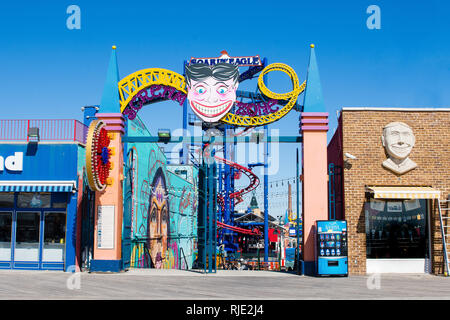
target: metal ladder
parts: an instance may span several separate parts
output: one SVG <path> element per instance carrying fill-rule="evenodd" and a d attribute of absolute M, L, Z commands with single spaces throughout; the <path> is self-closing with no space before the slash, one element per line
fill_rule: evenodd
<path fill-rule="evenodd" d="M 448 200 L 438 200 L 438 206 L 440 221 L 441 231 L 443 244 L 443 248 L 445 268 L 444 275 L 449 277 L 449 254 L 447 246 L 447 239 L 450 235 L 448 230 L 450 227 L 449 223 L 450 217 L 450 199 Z"/>

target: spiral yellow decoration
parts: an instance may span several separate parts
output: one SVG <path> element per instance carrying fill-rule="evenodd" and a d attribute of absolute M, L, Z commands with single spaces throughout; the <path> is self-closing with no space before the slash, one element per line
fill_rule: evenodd
<path fill-rule="evenodd" d="M 230 113 L 226 114 L 220 121 L 229 124 L 237 126 L 259 126 L 268 124 L 276 121 L 283 117 L 292 109 L 296 102 L 298 97 L 304 90 L 306 86 L 306 80 L 299 86 L 299 80 L 294 70 L 288 65 L 281 63 L 273 63 L 264 68 L 258 78 L 258 86 L 261 92 L 270 99 L 285 100 L 289 100 L 287 104 L 281 109 L 271 114 L 252 117 L 238 115 Z M 281 93 L 275 93 L 269 90 L 265 85 L 263 76 L 273 71 L 280 71 L 286 73 L 290 78 L 293 86 L 293 90 L 287 93 L 279 94 Z"/>

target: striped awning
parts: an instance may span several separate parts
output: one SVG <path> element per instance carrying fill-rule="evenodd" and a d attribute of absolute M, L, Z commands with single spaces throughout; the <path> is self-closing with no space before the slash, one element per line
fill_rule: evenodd
<path fill-rule="evenodd" d="M 372 186 L 367 188 L 369 192 L 373 193 L 375 199 L 439 199 L 440 195 L 440 191 L 429 187 L 386 187 Z"/>
<path fill-rule="evenodd" d="M 0 181 L 0 192 L 71 192 L 76 189 L 76 181 Z"/>

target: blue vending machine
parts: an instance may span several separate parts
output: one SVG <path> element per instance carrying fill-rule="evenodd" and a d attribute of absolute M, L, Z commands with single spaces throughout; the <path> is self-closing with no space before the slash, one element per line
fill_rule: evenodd
<path fill-rule="evenodd" d="M 340 276 L 348 276 L 347 238 L 347 222 L 344 220 L 334 220 L 332 221 L 316 221 L 316 275 L 321 276 L 331 275 Z"/>

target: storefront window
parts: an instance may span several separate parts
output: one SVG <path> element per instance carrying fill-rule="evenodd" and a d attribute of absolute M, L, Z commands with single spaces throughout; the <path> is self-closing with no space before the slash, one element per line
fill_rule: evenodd
<path fill-rule="evenodd" d="M 0 193 L 0 208 L 13 208 L 14 206 L 14 193 Z"/>
<path fill-rule="evenodd" d="M 0 261 L 9 261 L 11 258 L 11 236 L 12 216 L 12 212 L 0 212 Z"/>
<path fill-rule="evenodd" d="M 19 193 L 18 198 L 18 207 L 21 208 L 50 208 L 51 202 L 51 194 L 49 193 Z"/>
<path fill-rule="evenodd" d="M 427 220 L 427 204 L 426 200 L 385 200 L 369 199 L 365 205 L 366 230 L 367 252 L 367 258 L 371 259 L 382 258 L 426 258 Z"/>

